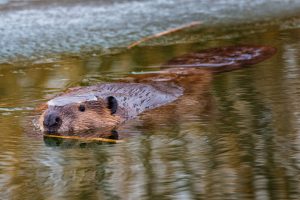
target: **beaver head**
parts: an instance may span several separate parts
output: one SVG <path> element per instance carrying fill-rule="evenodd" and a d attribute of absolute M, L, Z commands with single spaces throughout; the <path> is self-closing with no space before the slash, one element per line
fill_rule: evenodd
<path fill-rule="evenodd" d="M 121 122 L 121 117 L 117 114 L 118 106 L 117 100 L 112 95 L 104 99 L 98 98 L 95 96 L 84 96 L 67 97 L 61 96 L 62 97 L 57 97 L 47 102 L 47 108 L 40 117 L 39 121 L 40 129 L 46 133 L 72 132 L 76 132 L 84 130 L 91 130 L 99 128 L 109 127 L 113 127 Z"/>

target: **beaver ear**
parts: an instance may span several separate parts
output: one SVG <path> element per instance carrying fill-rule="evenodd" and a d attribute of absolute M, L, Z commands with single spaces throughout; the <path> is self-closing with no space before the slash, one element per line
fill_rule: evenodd
<path fill-rule="evenodd" d="M 108 109 L 112 110 L 111 111 L 111 115 L 112 114 L 116 113 L 118 107 L 118 103 L 115 97 L 111 96 L 109 96 L 108 98 L 107 96 Z"/>

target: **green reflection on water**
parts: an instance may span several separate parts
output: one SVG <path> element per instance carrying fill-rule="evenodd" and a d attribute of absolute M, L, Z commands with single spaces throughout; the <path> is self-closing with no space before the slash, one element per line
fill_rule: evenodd
<path fill-rule="evenodd" d="M 295 199 L 299 197 L 300 138 L 299 133 L 299 70 L 300 48 L 299 37 L 300 29 L 281 30 L 279 26 L 270 26 L 263 32 L 248 33 L 229 28 L 223 31 L 223 37 L 196 43 L 149 47 L 145 46 L 113 55 L 97 56 L 90 54 L 79 57 L 64 56 L 60 60 L 36 62 L 26 66 L 22 65 L 2 66 L 0 70 L 0 140 L 0 192 L 3 199 L 177 199 Z M 30 120 L 35 114 L 32 110 L 35 106 L 71 86 L 88 85 L 108 81 L 116 81 L 127 75 L 132 71 L 147 71 L 173 57 L 194 50 L 218 46 L 247 43 L 254 44 L 268 44 L 278 48 L 278 53 L 271 59 L 251 68 L 217 75 L 208 88 L 198 84 L 193 85 L 190 92 L 186 97 L 190 100 L 197 99 L 189 105 L 173 104 L 146 114 L 123 127 L 118 133 L 128 141 L 118 145 L 62 141 L 58 141 L 52 145 L 44 141 L 43 137 L 34 131 Z M 217 30 L 194 32 L 194 37 Z M 225 37 L 227 35 L 237 35 L 232 37 Z M 244 29 L 249 30 L 250 24 Z"/>

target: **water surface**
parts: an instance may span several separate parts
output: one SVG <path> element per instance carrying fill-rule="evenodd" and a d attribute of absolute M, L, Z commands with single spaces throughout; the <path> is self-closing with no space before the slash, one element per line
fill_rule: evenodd
<path fill-rule="evenodd" d="M 125 50 L 126 42 L 131 43 L 131 39 L 117 34 L 116 41 L 106 38 L 110 50 L 119 50 L 102 54 L 97 50 L 89 49 L 84 53 L 68 51 L 70 43 L 63 43 L 64 33 L 60 38 L 54 33 L 60 33 L 60 27 L 50 29 L 49 33 L 54 40 L 45 40 L 44 36 L 35 37 L 26 32 L 29 50 L 25 48 L 17 50 L 19 34 L 4 31 L 0 33 L 10 38 L 0 40 L 6 48 L 11 48 L 11 54 L 6 54 L 2 47 L 0 55 L 5 61 L 0 67 L 0 195 L 1 199 L 300 199 L 300 176 L 300 106 L 299 102 L 300 80 L 300 16 L 295 15 L 291 17 L 281 17 L 255 22 L 219 25 L 194 29 L 151 42 L 131 50 Z M 101 82 L 115 81 L 124 77 L 133 72 L 151 71 L 156 66 L 178 55 L 195 50 L 235 44 L 246 44 L 271 45 L 277 48 L 277 53 L 274 57 L 251 68 L 216 75 L 213 81 L 207 85 L 202 82 L 193 84 L 187 95 L 191 100 L 185 104 L 172 104 L 161 109 L 152 111 L 129 123 L 118 132 L 125 142 L 118 144 L 87 142 L 44 138 L 31 124 L 31 119 L 35 116 L 34 107 L 70 87 L 90 85 Z M 3 5 L 9 7 L 0 14 L 13 16 L 9 20 L 14 20 L 19 14 L 14 13 L 27 6 L 39 10 L 41 5 L 33 5 L 29 3 L 20 7 L 12 7 L 9 2 Z M 101 44 L 96 41 L 89 41 L 88 36 L 73 45 L 88 44 Z M 51 48 L 57 42 L 62 44 L 58 49 L 71 54 L 55 54 L 56 50 Z M 34 42 L 46 41 L 44 52 L 35 46 Z M 8 57 L 18 55 L 18 51 L 22 52 L 22 63 Z M 1 17 L 0 27 L 12 28 L 13 24 L 1 25 L 3 17 Z M 31 27 L 24 26 L 24 31 Z M 70 38 L 77 39 L 70 33 Z M 21 12 L 31 12 L 25 9 Z"/>

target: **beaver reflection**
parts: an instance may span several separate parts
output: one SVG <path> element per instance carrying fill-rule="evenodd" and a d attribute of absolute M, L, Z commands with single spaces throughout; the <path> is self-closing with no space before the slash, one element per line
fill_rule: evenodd
<path fill-rule="evenodd" d="M 163 64 L 161 70 L 154 73 L 131 75 L 126 82 L 116 83 L 107 83 L 86 87 L 74 88 L 59 96 L 47 102 L 46 107 L 39 119 L 39 125 L 42 132 L 49 133 L 55 132 L 68 134 L 90 130 L 97 130 L 110 128 L 111 131 L 128 120 L 136 117 L 146 111 L 170 104 L 180 104 L 189 105 L 191 101 L 201 101 L 201 98 L 205 98 L 204 92 L 192 92 L 195 91 L 207 91 L 213 74 L 237 69 L 258 63 L 270 57 L 275 53 L 275 49 L 271 47 L 261 46 L 233 46 L 229 47 L 215 48 L 187 54 L 173 59 Z M 198 97 L 189 96 L 187 99 L 185 94 L 197 94 Z"/>

